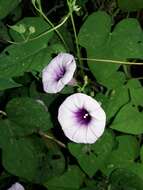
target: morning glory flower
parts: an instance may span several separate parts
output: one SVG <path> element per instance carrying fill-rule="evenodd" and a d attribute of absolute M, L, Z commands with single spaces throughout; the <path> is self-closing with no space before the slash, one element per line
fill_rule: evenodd
<path fill-rule="evenodd" d="M 58 120 L 62 128 L 65 135 L 66 136 L 71 140 L 77 143 L 81 143 L 90 144 L 95 143 L 99 137 L 103 134 L 105 127 L 106 120 L 106 116 L 104 111 L 96 100 L 89 96 L 82 93 L 76 93 L 66 98 L 66 99 L 61 105 L 59 108 L 58 115 Z"/>
<path fill-rule="evenodd" d="M 74 58 L 71 54 L 65 53 L 60 53 L 43 69 L 42 74 L 42 79 L 44 91 L 48 93 L 56 93 L 61 91 L 64 87 L 66 85 L 72 80 L 76 67 L 76 63 Z"/>
<path fill-rule="evenodd" d="M 8 190 L 25 190 L 23 186 L 19 183 L 16 183 L 12 185 Z"/>

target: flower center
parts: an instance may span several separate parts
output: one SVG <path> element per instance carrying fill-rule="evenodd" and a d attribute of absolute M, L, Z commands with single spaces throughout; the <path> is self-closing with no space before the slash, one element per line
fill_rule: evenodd
<path fill-rule="evenodd" d="M 59 69 L 56 73 L 56 75 L 55 80 L 58 81 L 63 77 L 66 72 L 66 68 L 64 67 L 59 67 Z"/>
<path fill-rule="evenodd" d="M 79 109 L 79 110 L 75 112 L 75 116 L 78 123 L 84 125 L 88 125 L 90 122 L 92 118 L 91 117 L 89 113 L 85 108 L 83 108 Z"/>

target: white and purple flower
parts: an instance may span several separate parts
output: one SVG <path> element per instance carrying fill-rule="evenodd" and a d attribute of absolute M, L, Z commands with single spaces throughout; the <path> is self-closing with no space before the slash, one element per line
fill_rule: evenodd
<path fill-rule="evenodd" d="M 76 69 L 76 63 L 74 58 L 71 54 L 65 53 L 60 53 L 43 69 L 42 74 L 42 79 L 44 91 L 48 93 L 56 93 L 61 91 L 64 87 L 67 84 L 72 80 L 74 73 Z"/>
<path fill-rule="evenodd" d="M 19 183 L 16 183 L 12 185 L 8 190 L 25 190 L 23 186 Z"/>
<path fill-rule="evenodd" d="M 82 93 L 77 93 L 70 96 L 63 102 L 59 108 L 58 115 L 58 119 L 61 126 L 63 130 L 65 135 L 71 140 L 77 143 L 81 143 L 90 144 L 95 143 L 99 137 L 103 134 L 105 127 L 106 120 L 106 116 L 104 111 L 101 107 L 99 103 L 94 99 L 89 96 Z"/>

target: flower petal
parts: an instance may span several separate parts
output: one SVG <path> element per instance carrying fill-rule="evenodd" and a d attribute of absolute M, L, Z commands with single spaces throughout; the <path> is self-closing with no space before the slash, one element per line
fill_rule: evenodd
<path fill-rule="evenodd" d="M 78 127 L 76 131 L 73 135 L 71 140 L 77 143 L 87 143 L 87 128 L 86 128 L 82 126 Z"/>
<path fill-rule="evenodd" d="M 16 183 L 12 185 L 8 190 L 25 190 L 23 186 L 19 183 Z"/>
<path fill-rule="evenodd" d="M 97 121 L 96 119 L 93 119 L 91 123 L 90 122 L 89 127 L 96 137 L 98 138 L 103 134 L 105 127 L 105 119 L 101 121 Z"/>
<path fill-rule="evenodd" d="M 90 111 L 90 115 L 94 118 L 99 121 L 105 120 L 106 119 L 106 115 L 104 111 L 101 107 L 99 107 L 95 110 Z"/>
<path fill-rule="evenodd" d="M 93 132 L 90 128 L 89 126 L 87 129 L 87 135 L 86 140 L 87 138 L 87 143 L 90 144 L 95 143 L 98 139 L 97 135 L 94 133 Z"/>
<path fill-rule="evenodd" d="M 66 136 L 71 140 L 78 143 L 88 143 L 90 144 L 96 142 L 97 139 L 103 134 L 105 127 L 106 120 L 106 116 L 104 111 L 101 107 L 99 103 L 91 97 L 81 93 L 77 93 L 70 96 L 63 102 L 59 108 L 58 115 L 58 119 L 61 126 Z M 89 122 L 85 122 L 88 118 Z M 76 114 L 79 113 L 81 114 Z M 83 118 L 83 123 L 82 121 Z"/>
<path fill-rule="evenodd" d="M 50 93 L 55 93 L 59 92 L 63 89 L 65 85 L 69 83 L 73 77 L 76 67 L 76 63 L 74 58 L 71 54 L 65 53 L 60 53 L 44 68 L 42 72 L 42 76 L 43 88 L 45 92 Z"/>

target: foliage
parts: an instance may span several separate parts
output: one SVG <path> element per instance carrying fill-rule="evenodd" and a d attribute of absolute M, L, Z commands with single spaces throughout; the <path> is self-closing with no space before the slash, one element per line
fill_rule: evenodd
<path fill-rule="evenodd" d="M 0 3 L 0 158 L 0 190 L 8 189 L 14 182 L 18 181 L 24 186 L 26 190 L 37 190 L 41 189 L 56 190 L 143 190 L 143 147 L 142 143 L 143 125 L 143 55 L 143 41 L 142 16 L 143 0 L 138 0 L 134 1 L 130 0 L 100 0 L 96 1 L 90 0 L 45 1 L 35 0 L 29 1 L 13 0 L 1 0 Z M 57 119 L 58 109 L 65 98 L 75 92 L 82 92 L 91 96 L 95 99 L 100 102 L 102 107 L 105 111 L 107 119 L 105 133 L 93 144 L 77 144 L 70 141 L 65 136 L 62 131 Z M 42 80 L 41 76 L 43 68 L 48 65 L 52 58 L 62 52 L 72 53 L 76 60 L 77 65 L 76 80 L 77 84 L 74 86 L 66 86 L 60 93 L 54 94 L 47 94 L 43 91 Z"/>

